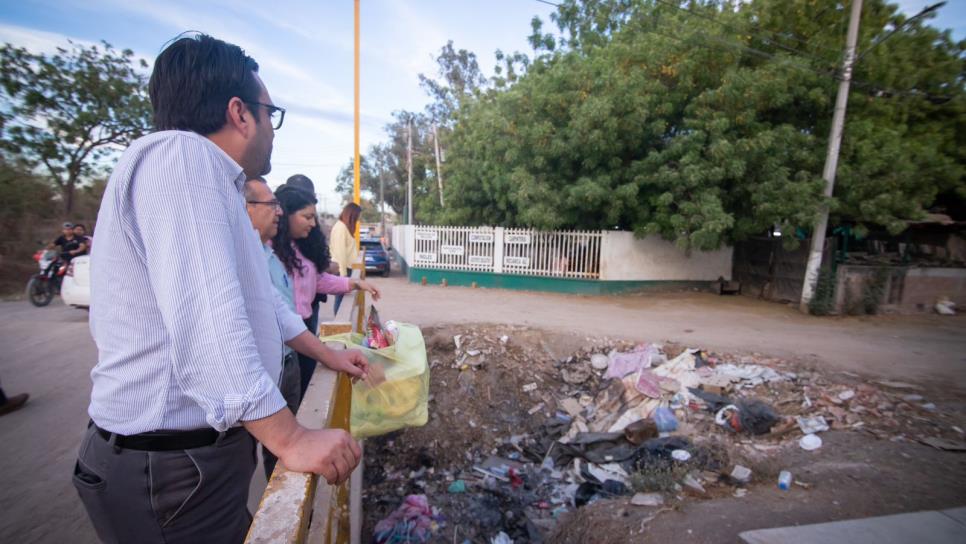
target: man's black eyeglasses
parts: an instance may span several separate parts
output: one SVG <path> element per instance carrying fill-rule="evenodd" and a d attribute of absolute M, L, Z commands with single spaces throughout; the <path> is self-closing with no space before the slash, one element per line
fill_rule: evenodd
<path fill-rule="evenodd" d="M 249 204 L 258 205 L 266 205 L 271 207 L 275 209 L 281 209 L 281 203 L 276 199 L 272 199 L 274 200 L 264 201 L 249 200 L 245 201 Z"/>
<path fill-rule="evenodd" d="M 244 101 L 250 105 L 257 105 L 265 107 L 267 109 L 270 120 L 273 126 L 274 130 L 279 130 L 283 123 L 286 111 L 285 109 L 274 105 L 251 101 Z"/>

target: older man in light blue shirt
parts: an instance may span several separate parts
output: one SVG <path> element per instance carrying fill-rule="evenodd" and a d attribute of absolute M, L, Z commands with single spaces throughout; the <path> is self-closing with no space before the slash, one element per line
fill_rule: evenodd
<path fill-rule="evenodd" d="M 247 212 L 253 226 L 262 244 L 272 285 L 282 297 L 291 313 L 296 313 L 292 279 L 274 252 L 269 242 L 277 233 L 281 212 L 280 205 L 262 177 L 246 180 L 243 192 L 245 198 Z M 298 356 L 290 347 L 284 346 L 279 389 L 289 409 L 296 414 L 301 401 L 300 376 Z M 270 479 L 278 458 L 269 450 L 263 446 L 262 450 L 266 479 Z"/>

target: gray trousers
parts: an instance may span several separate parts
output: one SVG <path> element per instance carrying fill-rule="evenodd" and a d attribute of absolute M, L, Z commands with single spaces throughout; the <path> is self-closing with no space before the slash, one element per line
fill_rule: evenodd
<path fill-rule="evenodd" d="M 101 437 L 91 425 L 83 438 L 74 471 L 73 482 L 101 541 L 108 543 L 243 543 L 252 519 L 247 507 L 249 485 L 256 463 L 255 441 L 248 432 L 240 432 L 224 439 L 219 444 L 195 449 L 164 452 L 151 452 L 115 448 Z"/>
<path fill-rule="evenodd" d="M 282 372 L 279 387 L 281 393 L 286 402 L 287 407 L 296 415 L 301 401 L 301 375 L 298 356 L 297 352 L 291 351 L 283 358 L 282 365 Z M 278 458 L 262 444 L 262 450 L 266 480 L 270 480 L 273 471 L 277 462 Z"/>

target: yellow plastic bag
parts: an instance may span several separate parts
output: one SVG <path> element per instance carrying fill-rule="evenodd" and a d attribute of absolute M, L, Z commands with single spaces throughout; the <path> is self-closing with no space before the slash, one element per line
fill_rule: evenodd
<path fill-rule="evenodd" d="M 350 433 L 358 438 L 382 435 L 406 427 L 424 426 L 428 420 L 429 370 L 423 336 L 419 328 L 414 325 L 396 322 L 397 334 L 394 345 L 376 351 L 362 346 L 363 335 L 354 333 L 347 333 L 320 338 L 324 342 L 338 342 L 351 349 L 358 349 L 366 355 L 370 366 L 381 366 L 385 374 L 386 381 L 375 387 L 371 387 L 361 379 L 353 384 L 350 417 Z"/>

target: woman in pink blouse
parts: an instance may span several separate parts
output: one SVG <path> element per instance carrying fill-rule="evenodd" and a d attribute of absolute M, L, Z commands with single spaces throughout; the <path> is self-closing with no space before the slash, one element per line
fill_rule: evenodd
<path fill-rule="evenodd" d="M 285 185 L 276 190 L 275 195 L 281 206 L 283 214 L 279 219 L 277 234 L 272 240 L 273 250 L 292 278 L 295 310 L 306 322 L 307 327 L 312 328 L 312 304 L 318 294 L 341 294 L 360 289 L 369 292 L 376 301 L 380 296 L 379 290 L 364 280 L 334 275 L 327 272 L 330 262 L 328 245 L 316 219 L 316 197 L 310 193 L 295 187 Z M 316 361 L 300 355 L 301 397 L 305 394 L 309 381 L 315 369 Z"/>

